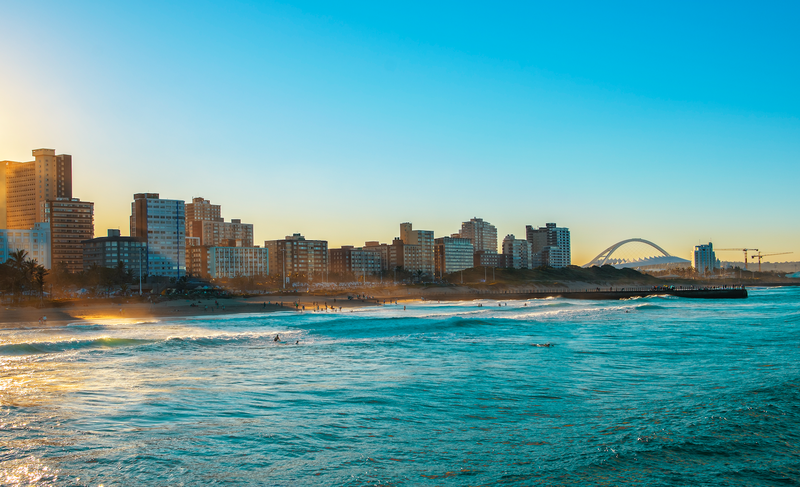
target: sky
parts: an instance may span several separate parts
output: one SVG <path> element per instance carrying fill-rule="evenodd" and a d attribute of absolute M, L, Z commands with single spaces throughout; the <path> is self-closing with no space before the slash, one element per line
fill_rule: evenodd
<path fill-rule="evenodd" d="M 800 4 L 724 2 L 528 2 L 499 4 L 460 2 L 59 2 L 2 0 L 0 4 L 0 160 L 32 161 L 31 150 L 42 147 L 73 155 L 73 196 L 95 202 L 95 233 L 102 237 L 108 227 L 127 231 L 133 193 L 156 192 L 165 198 L 190 200 L 200 196 L 222 205 L 223 217 L 254 224 L 256 244 L 298 232 L 310 239 L 327 239 L 331 247 L 394 239 L 402 221 L 444 237 L 460 230 L 460 222 L 479 216 L 497 226 L 500 240 L 509 233 L 524 238 L 525 226 L 554 222 L 571 230 L 574 264 L 583 264 L 617 241 L 637 237 L 653 241 L 672 254 L 689 259 L 694 245 L 711 241 L 719 248 L 756 247 L 764 253 L 795 252 L 772 260 L 800 260 L 800 96 L 800 31 L 796 27 Z M 722 260 L 741 260 L 741 253 L 719 253 Z"/>

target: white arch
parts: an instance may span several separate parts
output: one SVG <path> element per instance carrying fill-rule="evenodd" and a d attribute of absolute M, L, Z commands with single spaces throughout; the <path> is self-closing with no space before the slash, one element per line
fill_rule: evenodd
<path fill-rule="evenodd" d="M 606 249 L 591 261 L 582 267 L 590 267 L 594 265 L 600 266 L 604 265 L 618 248 L 626 244 L 633 242 L 637 242 L 646 244 L 661 252 L 665 256 L 670 257 L 670 254 L 653 242 L 639 238 L 634 238 L 625 240 L 619 242 Z"/>

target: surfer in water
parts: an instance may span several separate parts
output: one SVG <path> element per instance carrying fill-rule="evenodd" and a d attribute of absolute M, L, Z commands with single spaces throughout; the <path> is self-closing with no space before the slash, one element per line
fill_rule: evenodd
<path fill-rule="evenodd" d="M 279 342 L 280 340 L 280 338 L 278 334 L 277 333 L 273 341 L 275 342 Z"/>

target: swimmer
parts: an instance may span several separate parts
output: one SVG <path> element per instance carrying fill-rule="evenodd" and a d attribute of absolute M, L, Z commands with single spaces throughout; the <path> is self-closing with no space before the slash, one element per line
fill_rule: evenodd
<path fill-rule="evenodd" d="M 278 334 L 277 333 L 273 341 L 275 342 L 279 342 L 280 340 L 280 338 Z"/>
<path fill-rule="evenodd" d="M 299 343 L 299 339 L 298 339 L 295 344 L 298 345 Z"/>

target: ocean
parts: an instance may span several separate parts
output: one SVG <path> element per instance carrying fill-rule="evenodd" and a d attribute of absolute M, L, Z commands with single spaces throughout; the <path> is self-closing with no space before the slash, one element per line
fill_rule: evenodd
<path fill-rule="evenodd" d="M 188 318 L 142 323 L 115 320 L 75 323 L 60 328 L 0 330 L 0 485 L 118 486 L 295 485 L 365 486 L 370 485 L 798 485 L 800 478 L 800 288 L 753 289 L 745 300 L 696 300 L 658 296 L 620 301 L 535 300 L 519 301 L 423 302 L 332 313 L 279 313 Z"/>

